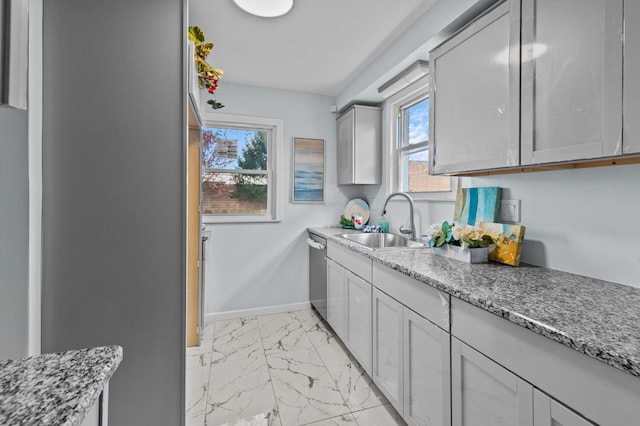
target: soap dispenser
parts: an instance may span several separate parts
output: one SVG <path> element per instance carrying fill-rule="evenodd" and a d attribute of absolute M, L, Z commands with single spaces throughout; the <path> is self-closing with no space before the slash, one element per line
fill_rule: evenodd
<path fill-rule="evenodd" d="M 382 215 L 379 221 L 379 225 L 382 230 L 383 233 L 388 233 L 389 231 L 389 224 L 387 219 L 385 215 L 386 214 L 386 210 Z"/>

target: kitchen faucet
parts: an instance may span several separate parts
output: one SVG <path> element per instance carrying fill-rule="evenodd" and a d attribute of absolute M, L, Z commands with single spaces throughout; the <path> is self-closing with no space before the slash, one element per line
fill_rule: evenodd
<path fill-rule="evenodd" d="M 386 214 L 386 208 L 387 204 L 392 197 L 397 196 L 401 196 L 405 197 L 408 201 L 410 205 L 410 228 L 405 228 L 402 225 L 399 230 L 403 234 L 407 234 L 410 240 L 415 240 L 415 236 L 416 234 L 415 230 L 414 217 L 414 203 L 412 198 L 409 194 L 402 192 L 397 192 L 395 193 L 391 193 L 387 198 L 384 204 L 382 215 Z"/>

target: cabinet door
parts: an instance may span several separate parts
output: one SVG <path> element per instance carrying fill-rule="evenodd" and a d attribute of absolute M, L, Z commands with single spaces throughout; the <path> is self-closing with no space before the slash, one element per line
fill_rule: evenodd
<path fill-rule="evenodd" d="M 519 1 L 507 1 L 475 22 L 448 41 L 430 53 L 430 94 L 432 106 L 430 117 L 431 138 L 433 145 L 431 160 L 431 169 L 434 174 L 453 173 L 519 165 L 519 88 L 520 26 Z"/>
<path fill-rule="evenodd" d="M 535 164 L 621 155 L 622 107 L 622 0 L 522 0 L 522 71 L 521 164 Z"/>
<path fill-rule="evenodd" d="M 593 424 L 538 390 L 534 389 L 534 426 L 593 426 Z"/>
<path fill-rule="evenodd" d="M 350 184 L 354 183 L 354 148 L 355 110 L 351 109 L 343 115 L 337 121 L 337 181 L 338 185 L 345 184 Z"/>
<path fill-rule="evenodd" d="M 374 382 L 382 391 L 397 411 L 402 415 L 403 409 L 402 401 L 403 397 L 403 346 L 403 305 L 382 292 L 373 288 L 373 355 L 372 378 Z"/>
<path fill-rule="evenodd" d="M 347 337 L 347 332 L 346 327 L 347 321 L 346 316 L 347 312 L 346 301 L 345 274 L 345 269 L 334 261 L 327 259 L 327 318 L 328 322 L 341 339 L 345 341 Z"/>
<path fill-rule="evenodd" d="M 451 349 L 452 403 L 452 426 L 533 426 L 533 390 L 531 385 L 465 344 L 452 337 Z"/>
<path fill-rule="evenodd" d="M 346 281 L 347 303 L 347 316 L 348 346 L 352 353 L 367 373 L 371 376 L 371 354 L 372 348 L 371 343 L 372 329 L 371 325 L 372 293 L 372 288 L 371 284 L 347 270 L 345 276 Z"/>
<path fill-rule="evenodd" d="M 640 153 L 640 120 L 636 119 L 640 116 L 640 79 L 637 78 L 640 74 L 640 2 L 636 1 L 624 1 L 624 85 L 623 144 L 623 154 Z"/>
<path fill-rule="evenodd" d="M 405 307 L 403 320 L 404 348 L 404 380 L 403 417 L 408 424 L 414 426 L 439 425 L 451 425 L 450 384 L 450 335 L 440 328 L 411 310 Z"/>

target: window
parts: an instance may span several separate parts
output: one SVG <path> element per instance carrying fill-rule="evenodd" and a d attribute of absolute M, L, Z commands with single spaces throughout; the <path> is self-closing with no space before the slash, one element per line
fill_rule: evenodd
<path fill-rule="evenodd" d="M 424 76 L 388 99 L 386 108 L 391 112 L 388 116 L 391 122 L 391 131 L 390 138 L 394 160 L 390 167 L 392 177 L 391 188 L 395 191 L 409 192 L 414 199 L 443 200 L 455 199 L 455 193 L 458 179 L 445 176 L 429 176 L 429 155 L 430 151 L 429 126 L 430 100 L 428 96 L 428 76 Z"/>
<path fill-rule="evenodd" d="M 247 117 L 223 116 L 215 113 L 210 121 L 204 118 L 201 134 L 202 180 L 202 199 L 201 203 L 204 222 L 233 222 L 272 221 L 277 220 L 276 166 L 276 149 L 281 133 L 281 121 Z"/>

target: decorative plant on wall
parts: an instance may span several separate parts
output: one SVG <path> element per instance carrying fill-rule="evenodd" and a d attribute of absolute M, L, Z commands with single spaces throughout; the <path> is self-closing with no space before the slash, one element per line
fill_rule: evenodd
<path fill-rule="evenodd" d="M 200 88 L 205 88 L 213 96 L 218 87 L 219 80 L 225 74 L 222 69 L 213 67 L 205 60 L 211 52 L 214 45 L 214 42 L 205 42 L 205 34 L 198 26 L 190 26 L 189 29 L 188 39 L 195 44 L 195 49 L 194 60 L 196 64 L 198 75 Z M 207 101 L 207 104 L 211 105 L 213 109 L 219 109 L 225 106 L 217 101 L 214 95 L 214 99 Z"/>

